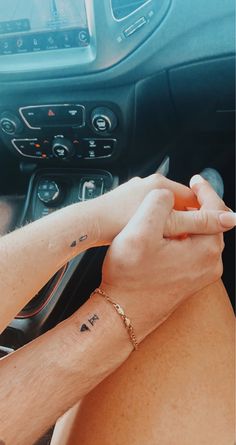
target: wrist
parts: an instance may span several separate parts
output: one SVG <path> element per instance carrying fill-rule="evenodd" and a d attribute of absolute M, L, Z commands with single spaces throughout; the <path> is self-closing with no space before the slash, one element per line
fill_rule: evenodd
<path fill-rule="evenodd" d="M 95 367 L 101 375 L 99 380 L 101 380 L 111 373 L 125 361 L 129 356 L 133 349 L 126 331 L 119 317 L 110 305 L 101 297 L 93 296 L 74 314 L 67 320 L 70 324 L 72 335 L 71 334 L 72 344 L 85 342 L 86 355 L 91 356 L 91 366 Z M 75 353 L 75 359 L 74 364 L 76 370 L 79 367 Z"/>
<path fill-rule="evenodd" d="M 100 287 L 109 297 L 113 302 L 120 305 L 124 311 L 126 316 L 130 319 L 138 344 L 142 342 L 146 336 L 150 334 L 157 326 L 156 322 L 156 316 L 154 313 L 154 320 L 153 318 L 153 314 L 149 314 L 148 303 L 148 299 L 150 295 L 144 298 L 146 302 L 145 307 L 141 308 L 139 302 L 142 292 L 141 290 L 129 289 L 125 289 L 125 286 L 120 285 L 116 286 L 102 282 Z"/>
<path fill-rule="evenodd" d="M 95 203 L 96 200 L 73 204 L 69 209 L 73 214 L 71 220 L 73 221 L 73 225 L 76 230 L 76 226 L 81 227 L 80 232 L 78 232 L 77 240 L 77 244 L 76 246 L 78 251 L 84 250 L 84 246 L 87 249 L 95 246 L 100 245 L 101 237 L 101 233 L 99 215 L 99 207 Z"/>
<path fill-rule="evenodd" d="M 111 195 L 112 191 L 104 195 L 97 198 L 92 201 L 94 215 L 96 219 L 97 246 L 101 246 L 110 245 L 114 239 L 122 229 L 122 225 L 119 223 L 118 218 L 115 218 L 113 214 L 115 210 L 111 204 Z"/>

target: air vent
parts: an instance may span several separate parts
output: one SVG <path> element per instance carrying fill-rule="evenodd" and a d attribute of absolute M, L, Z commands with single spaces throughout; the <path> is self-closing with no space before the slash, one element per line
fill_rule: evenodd
<path fill-rule="evenodd" d="M 123 19 L 131 14 L 147 3 L 151 0 L 111 0 L 113 12 L 115 19 L 119 20 Z"/>

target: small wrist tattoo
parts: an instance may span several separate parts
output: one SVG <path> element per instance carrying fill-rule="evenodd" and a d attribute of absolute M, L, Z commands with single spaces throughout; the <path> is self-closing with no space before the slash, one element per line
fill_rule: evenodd
<path fill-rule="evenodd" d="M 88 239 L 88 235 L 84 235 L 80 237 L 78 241 L 80 243 L 86 241 Z M 77 240 L 74 240 L 70 246 L 72 248 L 76 247 L 77 245 Z M 1 445 L 1 442 L 0 444 Z"/>
<path fill-rule="evenodd" d="M 88 320 L 91 325 L 94 326 L 95 322 L 100 319 L 99 318 L 96 314 L 92 317 L 92 318 Z"/>
<path fill-rule="evenodd" d="M 90 331 L 90 328 L 85 324 L 83 324 L 80 329 L 80 332 L 83 332 Z"/>
<path fill-rule="evenodd" d="M 80 332 L 82 332 L 91 331 L 91 327 L 94 327 L 95 323 L 99 320 L 99 318 L 97 314 L 94 314 L 92 317 L 87 320 L 87 322 L 82 324 L 80 328 Z M 1 442 L 0 444 L 1 445 Z"/>

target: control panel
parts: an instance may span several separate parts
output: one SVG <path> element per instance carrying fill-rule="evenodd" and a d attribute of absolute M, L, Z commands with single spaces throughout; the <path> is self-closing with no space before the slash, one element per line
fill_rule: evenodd
<path fill-rule="evenodd" d="M 104 105 L 105 104 L 67 104 L 29 105 L 20 107 L 15 113 L 11 111 L 3 111 L 0 115 L 0 130 L 4 139 L 7 143 L 19 156 L 30 159 L 69 161 L 76 161 L 102 159 L 111 158 L 119 147 L 122 131 L 122 120 L 121 113 L 118 107 L 112 104 Z"/>
<path fill-rule="evenodd" d="M 114 177 L 108 172 L 101 170 L 82 170 L 66 169 L 66 171 L 59 169 L 53 170 L 51 169 L 47 171 L 38 172 L 33 180 L 32 187 L 30 191 L 29 207 L 27 211 L 27 220 L 33 221 L 50 214 L 56 210 L 72 204 L 89 200 L 99 197 L 110 190 L 116 185 Z"/>
<path fill-rule="evenodd" d="M 81 127 L 85 125 L 85 107 L 81 105 L 73 104 L 69 105 L 69 104 L 60 105 L 47 105 L 33 106 L 21 107 L 19 110 L 21 116 L 27 127 L 33 130 L 37 130 L 46 127 L 70 126 L 75 127 Z"/>
<path fill-rule="evenodd" d="M 111 157 L 115 149 L 116 143 L 116 139 L 101 139 L 93 138 L 83 139 L 73 138 L 70 140 L 61 135 L 59 135 L 54 137 L 45 139 L 44 138 L 22 139 L 12 139 L 12 144 L 19 154 L 27 158 L 42 159 L 50 159 L 69 160 L 72 158 L 79 160 L 83 159 L 87 160 Z"/>

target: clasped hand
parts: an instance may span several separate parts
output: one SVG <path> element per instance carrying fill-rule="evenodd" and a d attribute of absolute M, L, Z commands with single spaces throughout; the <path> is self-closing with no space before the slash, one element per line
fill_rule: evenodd
<path fill-rule="evenodd" d="M 234 226 L 235 215 L 227 210 L 229 210 L 207 182 L 198 176 L 194 177 L 191 182 L 192 190 L 158 175 L 154 175 L 145 179 L 136 178 L 103 198 L 107 206 L 112 194 L 114 201 L 114 209 L 111 217 L 114 224 L 110 223 L 108 214 L 109 235 L 112 240 L 114 232 L 121 232 L 114 239 L 105 259 L 101 286 L 113 299 L 121 304 L 133 321 L 139 341 L 161 324 L 175 309 L 182 302 L 188 297 L 221 277 L 223 269 L 221 256 L 224 247 L 223 232 Z M 178 236 L 182 234 L 189 234 L 178 239 Z M 120 198 L 122 205 L 117 205 Z M 190 208 L 195 210 L 185 211 Z"/>

